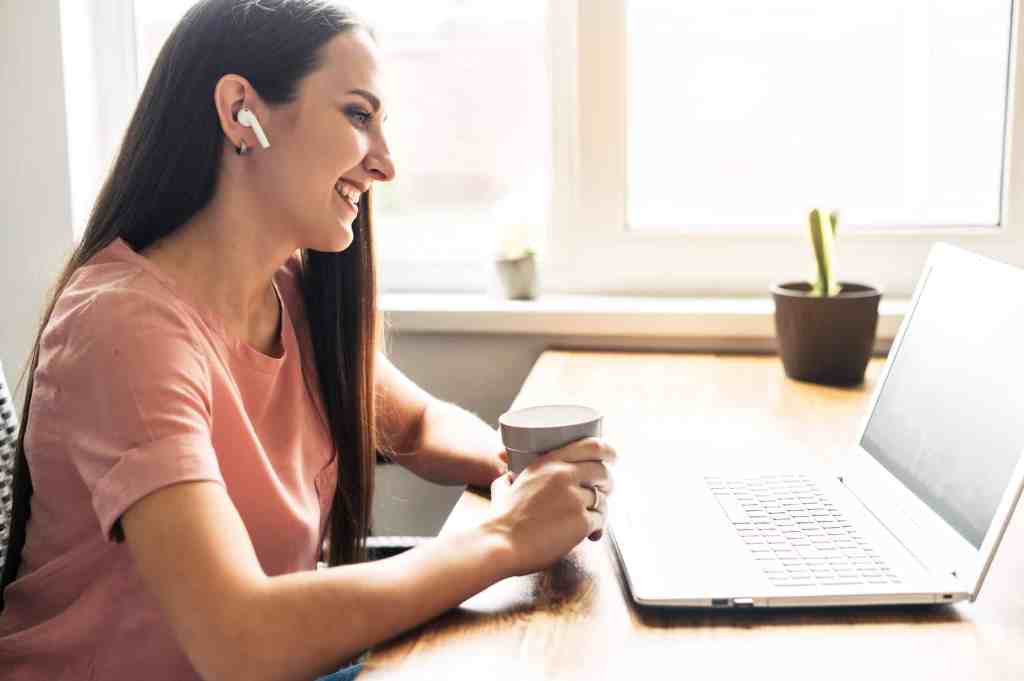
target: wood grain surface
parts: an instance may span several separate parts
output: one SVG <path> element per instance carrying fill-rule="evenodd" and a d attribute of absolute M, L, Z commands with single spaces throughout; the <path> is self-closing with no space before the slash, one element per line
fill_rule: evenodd
<path fill-rule="evenodd" d="M 750 678 L 755 679 L 1024 679 L 1024 600 L 1019 587 L 1024 547 L 1020 517 L 1013 520 L 977 601 L 949 606 L 861 608 L 773 611 L 680 611 L 637 607 L 630 599 L 607 535 L 598 542 L 586 541 L 546 571 L 501 581 L 440 617 L 374 649 L 359 679 L 684 679 Z M 556 403 L 579 403 L 598 408 L 604 415 L 604 435 L 619 450 L 619 467 L 676 463 L 770 461 L 784 468 L 787 462 L 831 461 L 854 440 L 884 361 L 873 359 L 862 387 L 842 389 L 805 384 L 786 379 L 778 357 L 647 353 L 547 351 L 538 360 L 511 408 Z M 441 533 L 482 521 L 490 501 L 478 491 L 467 490 L 454 508 Z"/>

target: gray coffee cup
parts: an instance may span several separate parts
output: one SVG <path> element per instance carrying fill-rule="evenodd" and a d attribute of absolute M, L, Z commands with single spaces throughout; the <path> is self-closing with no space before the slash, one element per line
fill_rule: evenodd
<path fill-rule="evenodd" d="M 602 432 L 602 415 L 594 409 L 579 405 L 541 405 L 507 412 L 498 417 L 502 440 L 508 454 L 510 470 L 517 474 L 527 467 L 540 454 L 563 447 L 575 441 L 589 437 L 600 437 Z"/>

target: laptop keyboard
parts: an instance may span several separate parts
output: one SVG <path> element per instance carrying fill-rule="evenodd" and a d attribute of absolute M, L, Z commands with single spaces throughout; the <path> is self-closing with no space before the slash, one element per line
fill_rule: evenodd
<path fill-rule="evenodd" d="M 870 585 L 901 584 L 901 578 L 856 530 L 843 514 L 820 490 L 811 478 L 799 474 L 744 477 L 705 476 L 705 482 L 760 567 L 774 586 L 784 587 Z"/>

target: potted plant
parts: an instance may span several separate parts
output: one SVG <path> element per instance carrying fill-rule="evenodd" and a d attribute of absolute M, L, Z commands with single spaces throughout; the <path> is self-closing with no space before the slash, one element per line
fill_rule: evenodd
<path fill-rule="evenodd" d="M 524 224 L 517 223 L 503 226 L 502 240 L 495 258 L 495 270 L 502 294 L 508 299 L 519 300 L 532 300 L 538 296 L 538 279 L 535 250 L 529 246 L 528 228 Z"/>
<path fill-rule="evenodd" d="M 819 210 L 813 209 L 809 216 L 811 236 L 816 264 L 816 276 L 813 282 L 799 281 L 776 284 L 771 289 L 775 307 L 774 321 L 779 348 L 786 375 L 793 379 L 821 384 L 842 386 L 861 384 L 874 345 L 881 291 L 871 285 L 837 281 L 834 264 L 835 243 L 839 217 L 836 212 L 831 212 L 826 225 Z"/>
<path fill-rule="evenodd" d="M 509 299 L 532 300 L 537 297 L 537 276 L 534 250 L 527 249 L 516 255 L 507 257 L 498 257 L 495 261 L 498 277 L 505 297 Z"/>

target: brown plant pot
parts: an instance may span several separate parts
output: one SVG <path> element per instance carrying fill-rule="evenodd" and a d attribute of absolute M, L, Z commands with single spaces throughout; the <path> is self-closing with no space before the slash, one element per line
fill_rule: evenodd
<path fill-rule="evenodd" d="M 773 286 L 771 290 L 775 306 L 775 326 L 779 349 L 786 375 L 793 379 L 826 385 L 847 386 L 861 383 L 874 345 L 881 293 L 876 287 L 839 281 L 840 293 L 829 298 L 811 295 L 812 286 L 807 282 L 788 282 Z"/>

